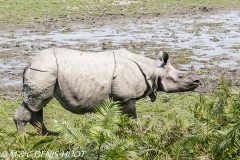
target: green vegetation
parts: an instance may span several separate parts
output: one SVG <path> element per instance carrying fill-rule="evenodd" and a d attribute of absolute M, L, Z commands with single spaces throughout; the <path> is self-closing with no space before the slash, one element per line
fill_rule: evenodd
<path fill-rule="evenodd" d="M 15 159 L 27 159 L 32 159 L 36 158 L 45 159 L 53 158 L 64 159 L 68 158 L 73 159 L 145 159 L 153 160 L 154 159 L 220 159 L 240 159 L 240 95 L 239 88 L 234 88 L 221 77 L 217 90 L 212 93 L 207 95 L 200 95 L 191 93 L 181 94 L 163 94 L 159 95 L 156 102 L 151 103 L 146 99 L 140 100 L 137 105 L 139 119 L 135 121 L 119 112 L 119 104 L 110 100 L 104 102 L 97 108 L 96 113 L 81 115 L 75 115 L 66 111 L 54 99 L 45 109 L 45 122 L 49 129 L 55 132 L 59 132 L 59 135 L 42 137 L 35 134 L 36 131 L 28 124 L 28 136 L 21 133 L 16 132 L 12 117 L 15 111 L 22 101 L 15 102 L 5 101 L 0 101 L 0 155 L 11 159 L 15 154 Z"/>
<path fill-rule="evenodd" d="M 105 16 L 111 16 L 115 15 L 130 17 L 139 17 L 146 14 L 151 15 L 158 15 L 176 13 L 185 13 L 191 11 L 196 11 L 202 7 L 215 8 L 224 6 L 225 7 L 235 7 L 240 6 L 240 0 L 213 0 L 209 1 L 203 0 L 196 0 L 192 1 L 188 0 L 142 0 L 144 1 L 136 0 L 121 1 L 113 0 L 41 0 L 43 1 L 35 0 L 0 0 L 0 26 L 4 28 L 14 27 L 14 28 L 28 25 L 37 24 L 43 24 L 49 22 L 61 24 L 65 24 L 71 21 L 78 21 L 90 18 L 101 18 Z"/>

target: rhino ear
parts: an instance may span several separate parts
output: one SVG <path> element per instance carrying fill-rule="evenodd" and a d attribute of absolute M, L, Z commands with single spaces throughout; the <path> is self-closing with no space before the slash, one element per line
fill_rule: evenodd
<path fill-rule="evenodd" d="M 169 58 L 169 56 L 167 52 L 159 51 L 158 60 L 160 60 L 166 64 Z"/>

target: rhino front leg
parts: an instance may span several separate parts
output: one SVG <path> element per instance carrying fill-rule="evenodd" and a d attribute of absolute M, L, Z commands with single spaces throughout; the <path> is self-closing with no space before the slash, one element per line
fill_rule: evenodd
<path fill-rule="evenodd" d="M 27 106 L 24 102 L 22 104 L 15 113 L 14 116 L 14 120 L 17 130 L 24 132 L 25 132 L 25 128 L 27 123 L 29 122 L 31 118 L 33 113 Z"/>
<path fill-rule="evenodd" d="M 122 108 L 122 112 L 125 114 L 129 115 L 130 116 L 134 118 L 132 119 L 137 119 L 137 114 L 135 104 L 136 106 L 136 99 L 132 99 L 130 100 L 129 100 L 121 104 Z"/>
<path fill-rule="evenodd" d="M 24 132 L 25 132 L 26 125 L 28 122 L 32 125 L 37 129 L 37 134 L 40 135 L 45 135 L 49 134 L 49 132 L 45 126 L 43 122 L 43 109 L 40 110 L 36 112 L 31 111 L 24 102 L 23 102 L 21 106 L 19 108 L 15 113 L 14 116 L 14 120 L 17 130 Z"/>

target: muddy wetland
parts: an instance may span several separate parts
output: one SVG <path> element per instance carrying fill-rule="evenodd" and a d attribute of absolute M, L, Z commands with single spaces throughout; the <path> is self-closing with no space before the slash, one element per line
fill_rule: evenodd
<path fill-rule="evenodd" d="M 101 18 L 86 20 L 82 22 L 69 21 L 69 25 L 56 25 L 54 18 L 45 22 L 37 23 L 23 28 L 0 30 L 0 85 L 1 94 L 6 98 L 20 98 L 20 94 L 22 81 L 22 73 L 24 68 L 30 59 L 41 50 L 50 47 L 64 47 L 84 51 L 91 51 L 96 52 L 106 50 L 121 49 L 125 49 L 138 54 L 152 58 L 155 58 L 159 50 L 169 52 L 173 65 L 181 69 L 186 70 L 193 66 L 198 73 L 203 76 L 204 85 L 197 90 L 200 92 L 206 92 L 212 89 L 216 80 L 224 73 L 229 80 L 234 85 L 240 85 L 240 65 L 240 11 L 227 9 L 229 10 L 219 10 L 215 11 L 209 10 L 200 10 L 192 14 L 175 14 L 150 16 L 134 17 L 107 18 L 101 19 Z"/>

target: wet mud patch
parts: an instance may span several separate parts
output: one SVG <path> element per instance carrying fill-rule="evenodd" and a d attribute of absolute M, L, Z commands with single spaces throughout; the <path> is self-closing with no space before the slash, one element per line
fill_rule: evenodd
<path fill-rule="evenodd" d="M 51 47 L 61 47 L 85 51 L 91 51 L 95 52 L 99 51 L 119 49 L 125 49 L 138 54 L 155 59 L 159 50 L 169 52 L 172 64 L 180 69 L 187 70 L 193 66 L 199 74 L 201 74 L 206 84 L 197 90 L 204 93 L 211 90 L 216 85 L 213 85 L 224 72 L 227 78 L 236 86 L 239 82 L 240 72 L 239 74 L 240 64 L 239 48 L 240 40 L 240 18 L 238 11 L 223 11 L 217 13 L 211 12 L 195 14 L 179 15 L 172 15 L 169 17 L 151 17 L 111 19 L 102 21 L 92 20 L 87 23 L 81 24 L 74 21 L 70 26 L 65 26 L 53 28 L 44 27 L 39 30 L 37 25 L 23 29 L 11 30 L 7 32 L 0 31 L 0 82 L 1 86 L 0 88 L 1 94 L 5 97 L 15 95 L 16 98 L 20 98 L 23 68 L 27 65 L 30 59 L 41 50 Z"/>

